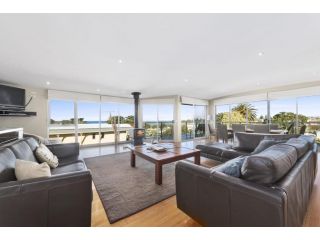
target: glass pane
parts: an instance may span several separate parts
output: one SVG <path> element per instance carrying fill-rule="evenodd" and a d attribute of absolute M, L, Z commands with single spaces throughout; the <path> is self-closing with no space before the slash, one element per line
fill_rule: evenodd
<path fill-rule="evenodd" d="M 121 142 L 128 141 L 129 139 L 129 130 L 133 128 L 134 126 L 134 105 L 132 104 L 120 104 L 118 105 L 119 113 L 119 126 L 118 124 L 119 140 Z"/>
<path fill-rule="evenodd" d="M 77 108 L 78 114 L 78 142 L 82 145 L 86 145 L 99 144 L 100 142 L 100 103 L 86 102 L 78 102 Z"/>
<path fill-rule="evenodd" d="M 320 96 L 311 96 L 309 97 L 304 97 L 298 98 L 298 110 L 299 116 L 298 114 L 299 124 L 299 133 L 304 134 L 313 134 L 317 137 L 317 142 L 320 142 L 320 107 L 319 109 L 320 103 Z"/>
<path fill-rule="evenodd" d="M 157 132 L 158 124 L 157 117 L 158 119 L 157 112 L 157 105 L 155 104 L 143 104 L 143 121 L 145 130 L 146 138 L 157 139 Z"/>
<path fill-rule="evenodd" d="M 181 105 L 181 134 L 182 140 L 193 139 L 194 137 L 194 131 L 193 133 L 194 126 L 193 128 L 194 122 L 193 123 L 194 117 L 194 106 L 186 105 Z"/>
<path fill-rule="evenodd" d="M 278 124 L 279 128 L 288 131 L 288 133 L 294 133 L 295 131 L 296 111 L 296 100 L 294 99 L 285 99 L 283 100 L 276 100 L 270 101 L 270 114 L 271 122 L 274 124 Z"/>
<path fill-rule="evenodd" d="M 261 124 L 267 124 L 268 122 L 268 120 L 267 101 L 260 101 L 258 102 L 252 102 L 248 104 L 248 123 Z"/>
<path fill-rule="evenodd" d="M 116 129 L 117 131 L 117 126 L 119 118 L 118 105 L 117 103 L 101 103 L 101 143 L 109 144 L 110 143 L 115 143 L 117 135 L 115 133 Z"/>
<path fill-rule="evenodd" d="M 174 120 L 173 115 L 174 108 L 172 104 L 162 104 L 158 105 L 158 119 L 159 123 L 158 124 L 159 127 L 158 132 L 159 139 L 164 140 L 173 140 L 173 118 Z"/>
<path fill-rule="evenodd" d="M 72 143 L 76 141 L 75 134 L 74 110 L 74 104 L 72 101 L 56 100 L 52 100 L 49 102 L 50 108 L 50 114 L 49 135 L 49 139 L 59 139 L 61 142 L 66 143 Z"/>
<path fill-rule="evenodd" d="M 216 106 L 216 123 L 220 123 L 229 125 L 229 105 L 220 105 Z"/>
<path fill-rule="evenodd" d="M 194 123 L 195 121 L 195 137 L 203 137 L 205 136 L 205 132 L 206 126 L 205 128 L 206 114 L 206 106 L 194 106 L 195 110 Z"/>
<path fill-rule="evenodd" d="M 230 123 L 229 128 L 230 126 L 231 128 L 232 124 L 246 124 L 247 122 L 247 110 L 250 106 L 246 103 L 240 103 L 238 104 L 233 104 L 230 106 L 231 110 L 230 119 Z"/>

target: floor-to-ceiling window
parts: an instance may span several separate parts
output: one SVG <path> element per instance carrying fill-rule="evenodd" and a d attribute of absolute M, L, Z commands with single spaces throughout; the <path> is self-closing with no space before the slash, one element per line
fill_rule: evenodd
<path fill-rule="evenodd" d="M 146 129 L 146 137 L 152 141 L 157 140 L 173 140 L 173 122 L 174 124 L 173 113 L 174 109 L 173 104 L 150 104 L 146 103 L 142 105 L 143 121 L 144 128 Z"/>
<path fill-rule="evenodd" d="M 270 102 L 270 119 L 272 124 L 277 124 L 279 128 L 285 130 L 289 133 L 295 133 L 296 125 L 295 127 L 296 118 L 296 114 L 297 108 L 296 101 L 295 97 L 290 99 L 286 99 L 272 100 Z"/>
<path fill-rule="evenodd" d="M 134 119 L 134 108 L 133 104 L 125 103 L 101 102 L 85 101 L 49 100 L 50 118 L 50 122 L 48 127 L 49 133 L 49 138 L 54 139 L 59 139 L 62 143 L 71 142 L 79 142 L 82 146 L 98 144 L 113 144 L 117 142 L 124 142 L 129 140 L 129 130 L 133 127 Z"/>
<path fill-rule="evenodd" d="M 134 108 L 133 104 L 117 103 L 109 102 L 101 103 L 101 143 L 112 143 L 128 141 L 129 139 L 129 130 L 133 127 L 134 119 Z"/>
<path fill-rule="evenodd" d="M 49 115 L 50 121 L 48 130 L 50 139 L 59 139 L 61 142 L 66 143 L 76 142 L 76 138 L 75 131 L 76 133 L 75 122 L 75 105 L 73 101 L 59 100 L 50 100 L 49 105 L 49 111 L 50 109 Z"/>
<path fill-rule="evenodd" d="M 181 105 L 181 136 L 182 140 L 193 139 L 194 137 L 194 106 L 192 105 Z"/>
<path fill-rule="evenodd" d="M 173 104 L 159 104 L 158 107 L 158 124 L 159 128 L 158 133 L 159 139 L 164 140 L 173 140 L 174 135 L 173 128 L 174 119 L 173 114 L 174 108 Z"/>
<path fill-rule="evenodd" d="M 300 97 L 297 99 L 298 109 L 298 133 L 314 134 L 316 137 L 318 142 L 320 142 L 320 107 L 319 109 L 320 103 L 320 96 L 309 96 L 307 97 Z"/>
<path fill-rule="evenodd" d="M 205 126 L 206 120 L 206 106 L 201 106 L 195 105 L 194 108 L 195 112 L 194 117 L 195 137 L 205 137 L 206 131 L 206 124 Z"/>
<path fill-rule="evenodd" d="M 257 102 L 252 102 L 248 103 L 247 111 L 247 115 L 248 123 L 251 124 L 268 124 L 268 102 L 266 101 L 255 101 Z"/>
<path fill-rule="evenodd" d="M 77 105 L 78 123 L 77 127 L 78 137 L 78 142 L 82 145 L 86 145 L 99 144 L 100 142 L 100 103 L 98 102 L 78 102 Z"/>
<path fill-rule="evenodd" d="M 227 124 L 225 125 L 229 126 L 230 119 L 230 115 L 229 110 L 230 112 L 230 106 L 228 105 L 217 105 L 215 108 L 216 115 L 215 120 L 216 118 L 216 123 Z"/>
<path fill-rule="evenodd" d="M 205 137 L 206 133 L 206 125 L 207 107 L 202 105 L 181 105 L 180 109 L 181 117 L 181 136 L 182 140 L 192 139 L 194 138 Z"/>

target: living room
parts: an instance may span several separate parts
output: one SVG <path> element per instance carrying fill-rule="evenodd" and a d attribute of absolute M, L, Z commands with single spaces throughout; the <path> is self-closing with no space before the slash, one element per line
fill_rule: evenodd
<path fill-rule="evenodd" d="M 235 227 L 267 227 L 259 230 L 276 234 L 275 227 L 320 227 L 320 196 L 318 166 L 318 145 L 320 141 L 320 70 L 319 65 L 320 13 L 284 13 L 277 10 L 262 13 L 256 9 L 251 12 L 231 11 L 183 10 L 179 13 L 171 10 L 156 13 L 153 9 L 109 12 L 107 5 L 100 11 L 57 11 L 47 11 L 41 6 L 37 11 L 9 11 L 0 15 L 0 227 L 77 227 L 86 231 L 87 227 L 136 227 L 139 235 L 149 238 L 150 229 L 156 238 L 172 236 L 169 231 L 188 237 L 206 236 L 206 232 L 193 227 L 213 227 L 208 231 L 223 233 L 226 226 L 237 237 Z M 185 230 L 166 228 L 163 233 L 154 227 L 189 227 Z M 129 237 L 135 230 L 124 228 Z M 292 238 L 301 236 L 292 229 Z M 115 230 L 118 238 L 123 230 Z M 108 228 L 101 233 L 108 233 Z"/>

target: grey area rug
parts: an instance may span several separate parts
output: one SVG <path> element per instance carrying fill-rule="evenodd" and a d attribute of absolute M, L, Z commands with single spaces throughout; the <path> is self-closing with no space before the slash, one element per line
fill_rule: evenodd
<path fill-rule="evenodd" d="M 161 186 L 156 184 L 154 175 L 155 169 L 155 165 L 139 157 L 136 157 L 136 167 L 132 168 L 130 165 L 130 153 L 126 152 L 117 154 L 88 158 L 85 159 L 87 167 L 92 171 L 93 181 L 105 209 L 110 223 L 113 223 L 121 219 L 129 216 L 157 203 L 174 195 L 175 195 L 175 163 L 168 164 L 163 166 L 163 181 Z"/>

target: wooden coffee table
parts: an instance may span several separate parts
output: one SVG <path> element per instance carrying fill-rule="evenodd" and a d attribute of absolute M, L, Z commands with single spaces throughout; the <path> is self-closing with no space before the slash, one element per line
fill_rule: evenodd
<path fill-rule="evenodd" d="M 138 156 L 155 164 L 155 181 L 158 185 L 162 185 L 162 166 L 166 164 L 174 162 L 185 159 L 190 157 L 194 157 L 194 163 L 200 166 L 200 150 L 194 149 L 190 149 L 185 147 L 181 147 L 179 144 L 160 144 L 168 149 L 164 152 L 157 152 L 152 150 L 148 150 L 148 145 L 135 146 L 131 146 L 127 147 L 131 150 L 131 166 L 135 168 L 135 162 L 136 156 Z"/>

